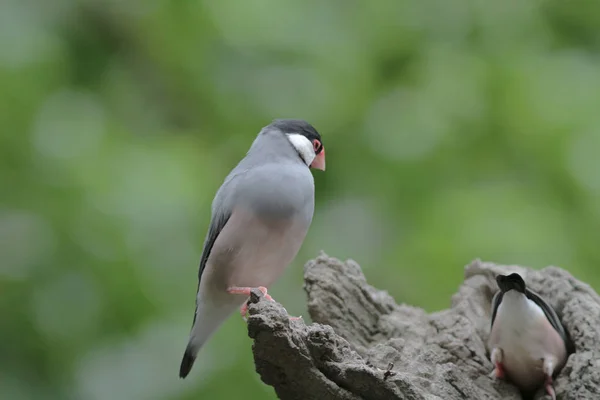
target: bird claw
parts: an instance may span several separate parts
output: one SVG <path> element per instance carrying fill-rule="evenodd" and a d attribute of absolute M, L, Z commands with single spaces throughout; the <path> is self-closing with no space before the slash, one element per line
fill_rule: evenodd
<path fill-rule="evenodd" d="M 500 348 L 493 348 L 491 355 L 491 360 L 495 367 L 490 375 L 498 379 L 502 379 L 505 377 L 505 373 L 503 363 L 502 365 L 503 353 Z"/>
<path fill-rule="evenodd" d="M 504 379 L 505 375 L 505 373 L 503 365 L 501 363 L 497 363 L 495 368 L 495 372 L 496 378 L 500 379 Z"/>
<path fill-rule="evenodd" d="M 505 373 L 502 364 L 498 363 L 489 375 L 492 378 L 500 379 L 504 379 L 505 377 Z"/>
<path fill-rule="evenodd" d="M 243 295 L 250 296 L 251 292 L 253 288 L 249 287 L 229 287 L 227 290 L 228 293 L 233 294 L 238 294 Z M 249 297 L 248 300 L 244 302 L 240 308 L 240 313 L 244 321 L 247 321 L 248 303 L 250 299 Z M 260 286 L 256 288 L 261 291 L 264 298 L 270 301 L 276 301 L 268 293 L 266 287 Z M 290 317 L 290 320 L 297 320 L 302 319 L 302 315 L 298 317 Z"/>
<path fill-rule="evenodd" d="M 253 288 L 251 287 L 229 287 L 227 290 L 228 293 L 233 294 L 237 294 L 241 295 L 250 296 L 251 292 Z M 266 287 L 260 286 L 256 288 L 261 291 L 263 295 L 267 300 L 274 301 L 272 297 L 268 294 L 267 289 Z"/>
<path fill-rule="evenodd" d="M 556 396 L 555 391 L 553 387 L 553 380 L 551 376 L 547 375 L 546 376 L 545 389 L 548 395 L 550 395 L 550 396 L 552 400 L 556 400 Z"/>
<path fill-rule="evenodd" d="M 549 357 L 545 357 L 543 361 L 543 369 L 545 376 L 545 389 L 547 393 L 551 398 L 552 400 L 556 400 L 556 395 L 553 386 L 553 378 L 552 378 L 554 371 L 556 363 L 556 358 L 551 356 Z"/>
<path fill-rule="evenodd" d="M 227 292 L 231 294 L 236 294 L 250 296 L 251 292 L 253 288 L 249 287 L 228 287 Z M 247 315 L 249 298 L 242 305 L 240 308 L 240 313 L 244 321 L 247 321 Z M 267 292 L 267 288 L 261 286 L 256 288 L 262 292 L 264 298 L 270 301 L 275 301 Z"/>
<path fill-rule="evenodd" d="M 248 303 L 249 302 L 246 302 L 248 301 L 244 302 L 240 308 L 240 313 L 244 321 L 247 322 Z"/>

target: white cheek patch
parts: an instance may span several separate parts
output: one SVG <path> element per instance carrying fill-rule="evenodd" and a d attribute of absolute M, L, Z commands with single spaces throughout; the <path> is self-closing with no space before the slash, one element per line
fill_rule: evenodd
<path fill-rule="evenodd" d="M 294 147 L 298 152 L 308 167 L 311 164 L 316 156 L 313 145 L 309 139 L 302 135 L 293 133 L 291 134 L 286 134 L 289 140 Z"/>

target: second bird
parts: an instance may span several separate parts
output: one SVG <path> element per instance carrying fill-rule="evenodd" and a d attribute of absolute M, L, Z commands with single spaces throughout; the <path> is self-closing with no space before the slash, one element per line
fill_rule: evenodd
<path fill-rule="evenodd" d="M 200 261 L 195 314 L 188 344 L 181 363 L 179 375 L 183 379 L 189 374 L 200 348 L 229 316 L 240 306 L 243 316 L 246 311 L 246 302 L 252 288 L 258 288 L 269 298 L 266 288 L 278 278 L 295 257 L 305 238 L 313 217 L 314 207 L 314 180 L 309 168 L 325 169 L 325 150 L 320 136 L 313 126 L 302 120 L 277 120 L 261 130 L 246 155 L 224 180 L 213 201 L 211 220 Z"/>
<path fill-rule="evenodd" d="M 565 330 L 552 306 L 537 294 L 526 287 L 524 280 L 518 273 L 507 275 L 498 275 L 496 278 L 500 291 L 496 293 L 492 301 L 492 321 L 489 342 L 491 353 L 491 360 L 494 365 L 493 374 L 499 378 L 507 377 L 524 392 L 531 393 L 543 384 L 548 394 L 555 400 L 556 396 L 553 386 L 553 377 L 564 365 L 567 359 L 567 348 L 568 338 Z"/>

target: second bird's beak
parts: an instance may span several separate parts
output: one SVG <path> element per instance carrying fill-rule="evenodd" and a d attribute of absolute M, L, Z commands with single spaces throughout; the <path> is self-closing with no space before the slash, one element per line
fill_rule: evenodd
<path fill-rule="evenodd" d="M 326 166 L 325 157 L 325 149 L 323 148 L 321 152 L 317 154 L 313 161 L 310 165 L 311 168 L 319 169 L 320 170 L 325 171 Z"/>

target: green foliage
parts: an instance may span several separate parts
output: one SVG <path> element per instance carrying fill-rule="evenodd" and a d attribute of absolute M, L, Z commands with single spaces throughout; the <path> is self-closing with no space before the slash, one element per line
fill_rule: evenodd
<path fill-rule="evenodd" d="M 316 172 L 317 209 L 311 231 L 295 263 L 271 292 L 293 314 L 306 316 L 301 264 L 322 249 L 339 258 L 353 258 L 362 264 L 371 283 L 390 292 L 398 300 L 434 310 L 446 307 L 462 278 L 463 265 L 475 258 L 540 267 L 555 263 L 599 289 L 600 171 L 600 60 L 600 3 L 589 0 L 503 1 L 384 0 L 379 2 L 266 0 L 262 1 L 60 0 L 44 2 L 11 0 L 0 3 L 0 255 L 0 399 L 185 399 L 276 398 L 254 373 L 250 342 L 240 316 L 232 317 L 202 352 L 190 377 L 183 382 L 176 377 L 192 319 L 198 262 L 214 193 L 227 173 L 244 154 L 259 129 L 275 118 L 305 118 L 322 133 L 327 150 L 327 173 Z"/>

